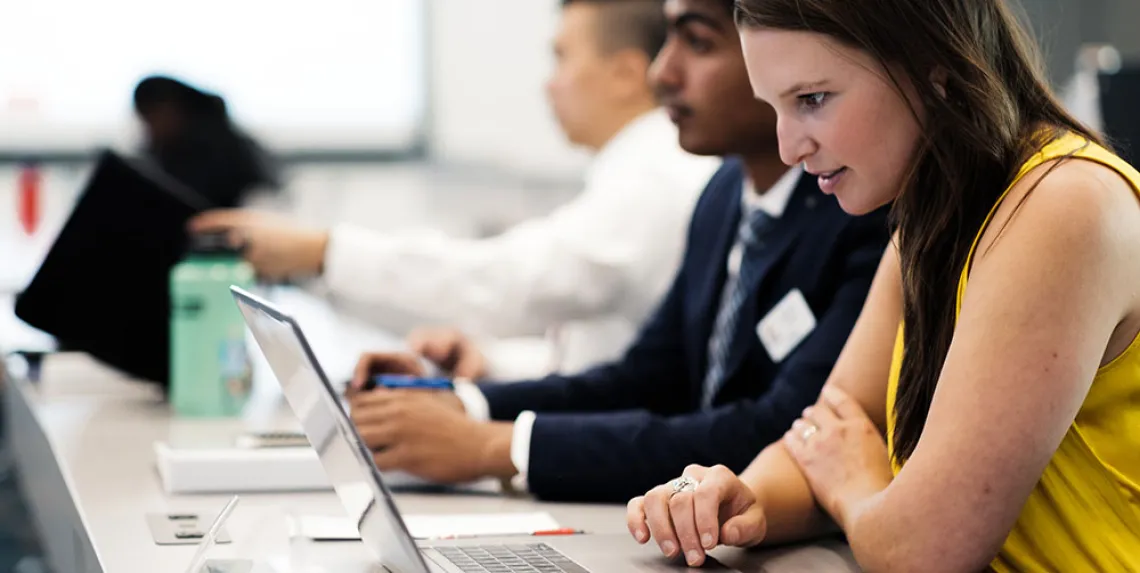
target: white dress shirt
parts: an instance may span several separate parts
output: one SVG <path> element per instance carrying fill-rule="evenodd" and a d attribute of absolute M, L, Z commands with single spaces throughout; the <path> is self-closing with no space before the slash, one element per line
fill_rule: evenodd
<path fill-rule="evenodd" d="M 584 192 L 547 216 L 523 222 L 499 236 L 486 239 L 464 239 L 422 234 L 385 234 L 349 226 L 335 227 L 330 234 L 322 282 L 330 297 L 356 307 L 390 310 L 403 321 L 454 325 L 475 335 L 501 337 L 544 336 L 556 326 L 559 342 L 556 353 L 546 344 L 524 344 L 521 351 L 503 352 L 493 344 L 485 347 L 493 375 L 529 378 L 547 374 L 554 369 L 574 371 L 618 357 L 666 291 L 680 263 L 687 226 L 697 198 L 721 162 L 719 158 L 693 156 L 680 149 L 676 129 L 662 110 L 654 110 L 632 121 L 597 154 L 586 174 Z"/>
<path fill-rule="evenodd" d="M 797 167 L 790 170 L 784 175 L 764 194 L 755 194 L 753 184 L 746 178 L 742 190 L 742 210 L 744 215 L 759 209 L 775 219 L 781 218 L 803 173 L 801 168 Z M 512 462 L 519 473 L 512 481 L 513 488 L 525 491 L 533 426 L 537 416 L 535 412 L 524 411 L 516 418 L 513 429 L 510 453 Z M 468 383 L 456 384 L 456 394 L 463 404 L 469 416 L 474 420 L 488 421 L 490 409 L 487 400 L 474 384 Z M 744 245 L 737 241 L 730 252 L 727 262 L 727 272 L 734 276 L 739 273 Z"/>

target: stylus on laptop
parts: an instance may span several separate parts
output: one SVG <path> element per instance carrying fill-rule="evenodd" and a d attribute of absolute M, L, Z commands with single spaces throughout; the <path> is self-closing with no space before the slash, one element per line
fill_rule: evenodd
<path fill-rule="evenodd" d="M 198 545 L 198 550 L 191 561 L 185 573 L 202 573 L 201 570 L 206 560 L 209 551 L 214 545 L 222 527 L 240 500 L 238 495 L 231 498 L 218 515 Z"/>

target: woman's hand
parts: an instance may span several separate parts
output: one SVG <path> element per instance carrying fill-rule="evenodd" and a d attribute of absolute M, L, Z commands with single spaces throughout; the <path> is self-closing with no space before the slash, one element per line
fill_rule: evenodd
<path fill-rule="evenodd" d="M 693 465 L 685 469 L 682 479 L 653 488 L 644 496 L 632 499 L 627 506 L 627 527 L 636 540 L 643 544 L 653 538 L 667 557 L 672 558 L 683 554 L 689 566 L 700 566 L 705 560 L 705 553 L 720 544 L 736 546 L 750 546 L 760 543 L 766 532 L 766 523 L 763 510 L 750 488 L 725 466 L 709 468 Z M 690 481 L 696 484 L 677 491 L 675 486 Z"/>
<path fill-rule="evenodd" d="M 858 403 L 840 390 L 829 387 L 824 390 L 818 404 L 806 409 L 802 416 L 784 436 L 783 443 L 807 479 L 818 502 L 843 529 L 847 530 L 853 515 L 863 503 L 886 488 L 893 476 L 887 448 L 877 428 Z"/>

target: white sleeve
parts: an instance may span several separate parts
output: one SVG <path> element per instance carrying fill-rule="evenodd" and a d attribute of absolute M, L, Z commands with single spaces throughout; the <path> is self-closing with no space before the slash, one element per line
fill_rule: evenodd
<path fill-rule="evenodd" d="M 476 421 L 485 422 L 490 421 L 489 404 L 485 397 L 475 384 L 468 382 L 456 382 L 454 391 L 456 396 L 460 401 L 464 407 L 468 417 Z"/>
<path fill-rule="evenodd" d="M 519 473 L 511 479 L 512 488 L 516 491 L 523 492 L 527 491 L 527 477 L 529 466 L 529 457 L 533 427 L 536 419 L 536 414 L 531 411 L 523 411 L 516 419 L 514 424 L 510 451 L 511 461 Z"/>
<path fill-rule="evenodd" d="M 627 170 L 609 169 L 593 178 L 582 194 L 550 215 L 523 223 L 491 239 L 457 239 L 438 235 L 412 237 L 388 235 L 346 226 L 332 230 L 325 261 L 324 280 L 332 295 L 356 302 L 397 308 L 423 323 L 449 323 L 468 331 L 497 336 L 539 336 L 552 324 L 616 313 L 632 291 L 652 290 L 645 308 L 650 308 L 667 288 L 679 262 L 688 220 L 700 188 L 686 181 L 687 190 L 644 168 L 634 166 Z M 635 166 L 646 161 L 631 161 Z"/>

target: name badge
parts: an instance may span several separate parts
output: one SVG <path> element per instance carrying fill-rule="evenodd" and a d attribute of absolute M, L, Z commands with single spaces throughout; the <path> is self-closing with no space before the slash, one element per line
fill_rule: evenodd
<path fill-rule="evenodd" d="M 759 322 L 756 328 L 757 335 L 771 359 L 776 363 L 780 363 L 813 331 L 817 324 L 813 312 L 799 289 L 793 289 Z"/>

